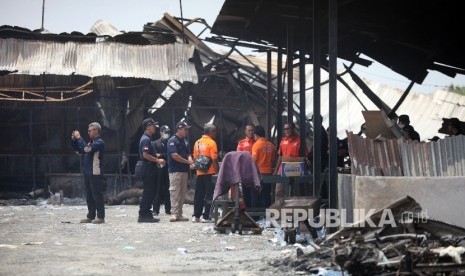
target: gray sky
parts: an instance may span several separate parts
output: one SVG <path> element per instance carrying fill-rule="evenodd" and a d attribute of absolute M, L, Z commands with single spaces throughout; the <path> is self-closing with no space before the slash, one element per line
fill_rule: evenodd
<path fill-rule="evenodd" d="M 162 18 L 165 12 L 180 17 L 180 0 L 53 0 L 45 0 L 45 11 L 44 28 L 53 33 L 78 31 L 86 34 L 94 23 L 98 20 L 105 20 L 120 30 L 129 31 L 142 31 L 144 25 L 149 22 L 154 22 Z M 0 25 L 18 26 L 33 30 L 41 28 L 42 20 L 42 6 L 43 0 L 1 0 L 0 19 Z M 353 70 L 362 77 L 404 90 L 409 85 L 409 80 L 378 63 L 369 67 L 357 66 Z M 213 24 L 225 0 L 182 0 L 183 16 L 190 19 L 197 17 L 204 18 L 209 25 Z M 460 75 L 454 79 L 433 71 L 426 78 L 423 85 L 415 84 L 412 90 L 416 92 L 430 93 L 435 91 L 451 84 L 465 86 L 465 75 Z M 199 31 L 198 26 L 193 32 Z"/>

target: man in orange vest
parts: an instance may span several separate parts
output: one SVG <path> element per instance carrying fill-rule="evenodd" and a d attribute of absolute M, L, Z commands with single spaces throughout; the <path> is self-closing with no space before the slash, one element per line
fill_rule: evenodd
<path fill-rule="evenodd" d="M 245 138 L 239 141 L 237 147 L 237 151 L 246 151 L 252 154 L 252 148 L 255 142 L 254 135 L 255 127 L 252 123 L 247 123 L 244 130 L 245 134 Z M 252 199 L 254 192 L 253 192 L 251 187 L 243 187 L 243 194 L 245 205 L 251 207 L 252 205 Z M 235 191 L 235 186 L 231 187 L 231 194 L 233 199 L 234 199 Z"/>
<path fill-rule="evenodd" d="M 196 170 L 197 176 L 194 198 L 194 213 L 192 217 L 192 222 L 211 222 L 210 217 L 211 204 L 212 204 L 215 185 L 212 181 L 212 175 L 217 174 L 219 170 L 217 145 L 214 139 L 216 136 L 217 130 L 215 125 L 211 124 L 206 124 L 204 127 L 204 133 L 200 139 L 195 142 L 194 147 L 193 156 L 195 160 L 199 154 L 209 157 L 212 161 L 208 169 L 204 171 L 198 169 Z"/>
<path fill-rule="evenodd" d="M 276 149 L 274 145 L 265 137 L 265 129 L 259 125 L 255 127 L 255 142 L 252 148 L 252 156 L 258 167 L 261 174 L 264 175 L 271 175 L 273 171 L 274 162 L 276 158 Z M 263 187 L 258 198 L 258 206 L 268 208 L 271 204 L 271 184 L 263 184 Z"/>
<path fill-rule="evenodd" d="M 295 131 L 295 124 L 292 122 L 284 124 L 284 135 L 285 135 L 282 139 L 279 146 L 278 153 L 278 158 L 275 170 L 275 174 L 281 174 L 281 164 L 284 157 L 304 157 L 300 155 L 300 149 L 301 145 L 300 141 L 300 137 Z M 275 203 L 284 198 L 284 193 L 285 189 L 284 184 L 280 183 L 277 183 L 275 193 Z M 308 149 L 305 144 L 305 152 L 308 156 Z M 296 184 L 292 185 L 296 187 Z"/>

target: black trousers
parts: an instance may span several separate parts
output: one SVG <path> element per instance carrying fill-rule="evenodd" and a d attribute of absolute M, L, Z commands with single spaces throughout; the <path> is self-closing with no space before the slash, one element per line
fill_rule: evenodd
<path fill-rule="evenodd" d="M 247 186 L 243 185 L 242 189 L 243 193 L 244 202 L 246 206 L 246 208 L 255 208 L 259 207 L 260 203 L 260 195 L 258 191 L 256 190 L 251 186 Z"/>
<path fill-rule="evenodd" d="M 102 190 L 102 175 L 84 175 L 84 180 L 86 196 L 86 199 L 88 210 L 87 218 L 94 219 L 97 215 L 97 218 L 104 219 L 105 217 L 104 200 Z"/>
<path fill-rule="evenodd" d="M 267 208 L 272 204 L 271 201 L 271 185 L 273 184 L 268 183 L 264 184 L 263 182 L 262 184 L 262 191 L 260 192 L 259 199 L 259 206 L 257 207 Z"/>
<path fill-rule="evenodd" d="M 153 210 L 155 213 L 159 213 L 161 203 L 163 202 L 165 210 L 165 213 L 169 214 L 171 210 L 171 205 L 169 187 L 169 180 L 168 167 L 166 164 L 165 166 L 161 168 L 157 168 L 158 170 L 158 183 L 155 198 L 153 204 Z"/>
<path fill-rule="evenodd" d="M 212 175 L 198 175 L 195 189 L 194 202 L 194 216 L 199 219 L 202 214 L 204 219 L 210 219 L 210 214 L 213 197 L 214 189 L 215 185 L 212 181 Z"/>
<path fill-rule="evenodd" d="M 144 170 L 143 183 L 143 191 L 142 198 L 140 202 L 139 217 L 153 217 L 152 213 L 150 210 L 155 197 L 155 194 L 158 182 L 157 176 L 158 172 L 157 168 L 156 163 L 150 162 L 144 162 L 144 166 L 145 166 Z"/>

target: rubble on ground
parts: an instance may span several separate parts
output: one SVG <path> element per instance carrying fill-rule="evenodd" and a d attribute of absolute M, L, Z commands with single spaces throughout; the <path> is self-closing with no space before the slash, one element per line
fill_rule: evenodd
<path fill-rule="evenodd" d="M 378 227 L 372 227 L 382 220 L 382 209 L 362 221 L 347 226 L 321 240 L 318 244 L 313 246 L 314 250 L 308 250 L 309 246 L 305 247 L 300 245 L 290 254 L 284 258 L 272 260 L 268 264 L 274 268 L 276 273 L 288 273 L 318 275 L 465 275 L 465 229 L 427 217 L 422 217 L 421 208 L 413 198 L 406 196 L 384 209 L 391 209 L 395 223 L 395 227 L 391 223 Z M 310 252 L 305 253 L 305 249 Z"/>

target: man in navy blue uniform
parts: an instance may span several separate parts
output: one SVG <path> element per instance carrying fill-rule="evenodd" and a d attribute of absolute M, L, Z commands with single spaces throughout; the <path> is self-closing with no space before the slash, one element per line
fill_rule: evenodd
<path fill-rule="evenodd" d="M 144 166 L 143 171 L 144 171 L 143 178 L 143 192 L 140 204 L 138 222 L 143 223 L 149 223 L 158 222 L 159 218 L 154 218 L 151 209 L 155 196 L 158 179 L 157 178 L 158 173 L 157 164 L 161 165 L 165 165 L 165 160 L 161 158 L 157 158 L 156 150 L 151 138 L 155 133 L 158 126 L 156 122 L 151 118 L 143 119 L 142 126 L 144 132 L 140 140 L 139 147 L 139 154 Z"/>
<path fill-rule="evenodd" d="M 183 205 L 186 197 L 188 178 L 189 170 L 193 168 L 194 164 L 189 147 L 186 140 L 190 126 L 183 122 L 179 122 L 175 128 L 176 133 L 168 141 L 167 153 L 168 159 L 168 168 L 170 184 L 169 188 L 171 203 L 172 205 L 170 222 L 183 221 L 188 221 L 189 219 L 183 216 Z"/>
<path fill-rule="evenodd" d="M 83 162 L 83 169 L 86 199 L 88 210 L 87 218 L 80 221 L 82 223 L 89 223 L 100 224 L 105 222 L 105 216 L 104 201 L 102 192 L 103 170 L 103 154 L 105 146 L 103 141 L 100 136 L 101 134 L 101 124 L 94 122 L 89 124 L 88 129 L 88 133 L 90 140 L 89 142 L 85 142 L 77 129 L 72 132 L 72 146 L 75 151 L 81 154 L 85 154 Z"/>

